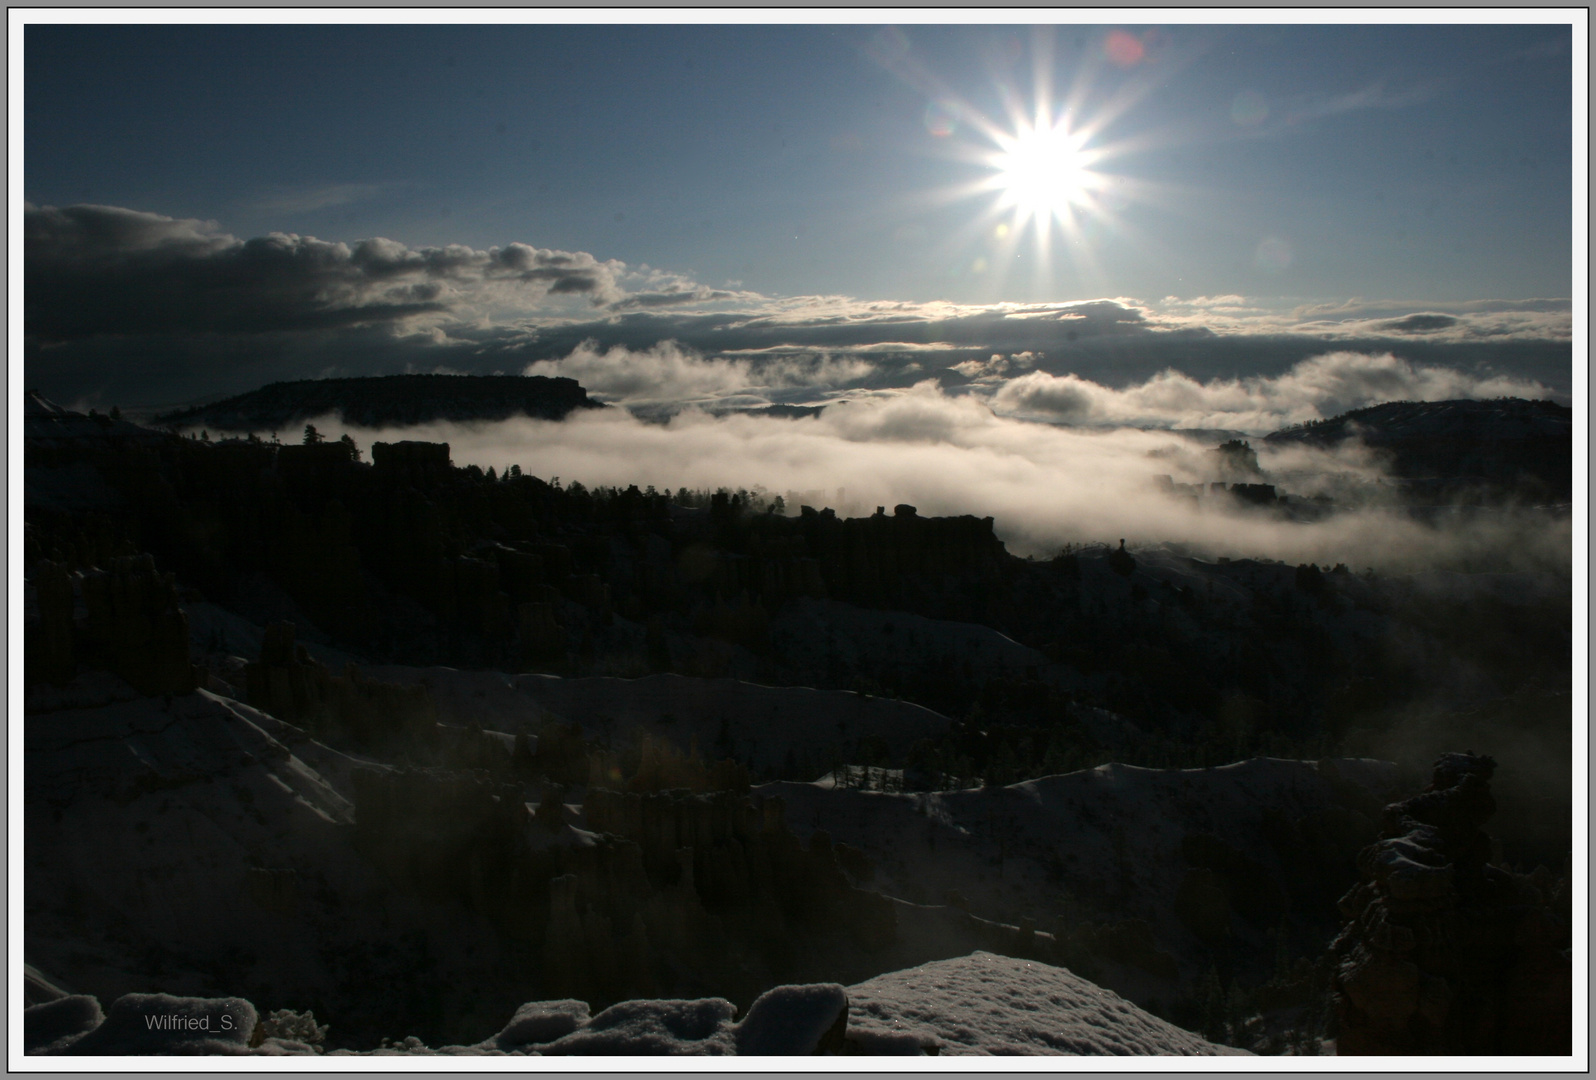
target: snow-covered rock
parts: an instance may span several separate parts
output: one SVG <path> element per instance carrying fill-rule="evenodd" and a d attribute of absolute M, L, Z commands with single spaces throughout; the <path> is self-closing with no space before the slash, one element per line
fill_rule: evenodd
<path fill-rule="evenodd" d="M 629 1000 L 590 1015 L 585 1001 L 534 1001 L 522 1005 L 499 1033 L 479 1043 L 429 1048 L 413 1035 L 368 1051 L 336 1050 L 331 1056 L 377 1055 L 784 1056 L 829 1054 L 1080 1055 L 1174 1055 L 1241 1054 L 1171 1025 L 1064 969 L 978 951 L 968 956 L 886 974 L 848 988 L 835 984 L 784 985 L 760 995 L 739 1022 L 733 1004 L 723 998 Z M 312 1054 L 316 1048 L 298 1041 L 258 1036 L 256 1007 L 241 998 L 184 998 L 163 994 L 125 994 L 103 1018 L 93 997 L 70 997 L 32 1007 L 24 1014 L 29 1054 Z"/>
<path fill-rule="evenodd" d="M 835 1052 L 842 1048 L 849 1011 L 848 997 L 844 988 L 835 983 L 777 987 L 760 996 L 737 1027 L 736 1042 L 738 1055 L 768 1056 Z"/>
<path fill-rule="evenodd" d="M 848 988 L 850 1006 L 848 1039 L 858 1051 L 903 1052 L 911 1041 L 928 1051 L 951 1055 L 1238 1055 L 1246 1052 L 1209 1042 L 1152 1015 L 1113 993 L 1058 967 L 977 951 L 970 956 L 925 964 L 912 969 L 885 974 Z"/>
<path fill-rule="evenodd" d="M 495 1036 L 483 1044 L 506 1050 L 538 1043 L 549 1043 L 569 1034 L 590 1021 L 589 1005 L 585 1002 L 571 999 L 531 1002 L 521 1005 L 507 1025 Z"/>
<path fill-rule="evenodd" d="M 622 1002 L 607 1008 L 577 1030 L 538 1049 L 544 1055 L 633 1055 L 698 1054 L 720 1056 L 737 1052 L 732 1022 L 737 1008 L 722 997 L 692 1000 L 642 1000 Z"/>
<path fill-rule="evenodd" d="M 144 994 L 126 994 L 114 1002 L 102 1023 L 61 1047 L 57 1052 L 74 1055 L 246 1054 L 258 1017 L 253 1004 L 240 998 L 210 998 L 180 997 L 162 993 Z"/>
<path fill-rule="evenodd" d="M 100 1026 L 105 1018 L 98 999 L 88 995 L 69 995 L 47 1002 L 29 1004 L 24 1013 L 23 1047 L 26 1053 L 53 1053 L 61 1051 L 80 1036 Z"/>

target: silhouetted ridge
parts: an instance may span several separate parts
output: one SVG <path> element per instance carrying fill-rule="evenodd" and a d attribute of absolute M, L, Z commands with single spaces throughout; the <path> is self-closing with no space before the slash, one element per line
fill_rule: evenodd
<path fill-rule="evenodd" d="M 1277 446 L 1292 442 L 1331 448 L 1351 438 L 1389 454 L 1391 472 L 1407 480 L 1441 481 L 1452 486 L 1492 486 L 1533 498 L 1569 499 L 1572 480 L 1572 408 L 1552 402 L 1509 398 L 1492 400 L 1457 400 L 1434 402 L 1391 402 L 1348 412 L 1331 419 L 1282 429 L 1267 436 L 1266 441 Z"/>
<path fill-rule="evenodd" d="M 288 430 L 301 421 L 335 412 L 341 414 L 345 422 L 370 427 L 445 421 L 500 420 L 522 415 L 542 419 L 562 419 L 575 409 L 601 408 L 574 379 L 537 376 L 480 376 L 425 374 L 279 382 L 218 402 L 162 416 L 160 422 L 241 431 Z"/>

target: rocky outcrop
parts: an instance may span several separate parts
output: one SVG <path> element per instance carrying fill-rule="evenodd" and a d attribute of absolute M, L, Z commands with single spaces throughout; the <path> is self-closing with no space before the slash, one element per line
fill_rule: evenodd
<path fill-rule="evenodd" d="M 735 1005 L 721 997 L 692 1000 L 629 1000 L 590 1016 L 589 1003 L 574 999 L 531 1001 L 520 1006 L 502 1030 L 479 1043 L 443 1047 L 434 1052 L 413 1036 L 390 1042 L 386 1037 L 374 1055 L 421 1054 L 647 1055 L 672 1054 L 786 1056 L 869 1052 L 846 1041 L 849 1011 L 847 991 L 836 983 L 776 986 L 757 997 L 739 1022 Z M 29 1055 L 162 1055 L 217 1054 L 308 1055 L 321 1053 L 329 1026 L 316 1024 L 314 1014 L 276 1010 L 264 1016 L 247 1000 L 236 998 L 197 998 L 155 994 L 127 994 L 114 1001 L 107 1015 L 93 996 L 79 995 L 37 1005 L 26 1010 L 24 1048 Z M 338 1049 L 335 1056 L 362 1052 Z"/>
<path fill-rule="evenodd" d="M 46 682 L 61 687 L 71 680 L 76 671 L 73 632 L 74 592 L 72 581 L 60 563 L 46 560 L 41 562 L 35 571 L 31 584 L 36 602 L 36 618 L 27 622 L 26 664 L 28 683 Z"/>
<path fill-rule="evenodd" d="M 259 1018 L 253 1004 L 240 998 L 203 998 L 137 993 L 120 996 L 100 1019 L 98 1001 L 81 995 L 33 1008 L 46 1014 L 29 1022 L 28 1054 L 104 1055 L 219 1055 L 247 1053 Z M 62 1028 L 70 1028 L 50 1042 L 34 1042 Z M 69 1005 L 75 1008 L 72 1015 L 67 1015 Z"/>
<path fill-rule="evenodd" d="M 275 716 L 307 728 L 318 735 L 336 735 L 364 746 L 414 743 L 430 739 L 437 721 L 436 709 L 426 686 L 387 683 L 365 677 L 352 663 L 336 675 L 310 656 L 304 645 L 296 643 L 293 623 L 274 623 L 266 626 L 259 660 L 245 665 L 245 680 L 249 703 Z"/>
<path fill-rule="evenodd" d="M 817 560 L 830 596 L 868 603 L 898 598 L 906 578 L 955 574 L 991 569 L 1003 555 L 1003 547 L 993 531 L 993 519 L 972 517 L 920 518 L 913 506 L 899 505 L 890 517 L 881 509 L 871 518 L 840 519 L 830 512 L 802 508 L 799 524 L 809 554 Z"/>
<path fill-rule="evenodd" d="M 1107 565 L 1113 572 L 1129 579 L 1136 569 L 1136 559 L 1126 550 L 1125 539 L 1120 539 L 1118 548 L 1109 554 L 1107 558 Z"/>
<path fill-rule="evenodd" d="M 827 835 L 818 831 L 806 847 L 786 829 L 780 800 L 753 801 L 747 794 L 636 793 L 589 789 L 583 807 L 588 830 L 573 827 L 559 787 L 548 788 L 535 811 L 523 799 L 522 791 L 480 770 L 404 769 L 354 773 L 358 848 L 398 886 L 438 901 L 459 903 L 493 921 L 511 939 L 532 948 L 540 960 L 535 983 L 546 993 L 612 1002 L 630 995 L 701 990 L 715 985 L 749 993 L 789 975 L 818 941 L 834 942 L 841 931 L 851 949 L 876 952 L 895 940 L 892 902 L 849 885 Z"/>
<path fill-rule="evenodd" d="M 1543 869 L 1524 875 L 1490 863 L 1491 841 L 1481 828 L 1496 810 L 1489 783 L 1496 764 L 1490 757 L 1450 753 L 1436 760 L 1430 785 L 1421 794 L 1386 807 L 1381 839 L 1364 849 L 1357 860 L 1363 879 L 1339 903 L 1348 924 L 1333 944 L 1332 999 L 1339 1028 L 1339 1054 L 1566 1055 L 1572 1051 L 1572 987 L 1568 884 Z"/>
<path fill-rule="evenodd" d="M 419 487 L 447 476 L 452 465 L 449 444 L 418 441 L 400 441 L 393 443 L 375 442 L 371 449 L 372 463 L 380 476 L 409 483 Z"/>
<path fill-rule="evenodd" d="M 157 573 L 152 555 L 143 555 L 114 559 L 108 570 L 84 574 L 80 585 L 87 614 L 80 639 L 91 663 L 97 660 L 142 693 L 153 694 L 190 692 L 197 682 L 190 662 L 187 617 L 179 606 L 174 575 Z"/>
<path fill-rule="evenodd" d="M 108 567 L 69 575 L 61 564 L 46 559 L 34 571 L 35 617 L 27 622 L 28 679 L 61 686 L 80 668 L 113 672 L 142 694 L 184 694 L 193 690 L 198 681 L 189 657 L 187 617 L 179 605 L 174 576 L 157 572 L 150 554 L 112 558 Z"/>
<path fill-rule="evenodd" d="M 1267 506 L 1276 503 L 1277 497 L 1275 485 L 1260 483 L 1234 483 L 1229 488 L 1229 493 L 1235 499 L 1245 503 Z"/>
<path fill-rule="evenodd" d="M 277 471 L 301 480 L 312 480 L 324 475 L 327 471 L 354 464 L 358 459 L 353 443 L 340 440 L 309 443 L 282 445 L 276 449 L 275 462 Z"/>

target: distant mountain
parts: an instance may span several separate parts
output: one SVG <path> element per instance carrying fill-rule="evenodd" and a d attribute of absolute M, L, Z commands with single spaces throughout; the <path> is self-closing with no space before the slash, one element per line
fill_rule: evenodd
<path fill-rule="evenodd" d="M 306 420 L 331 413 L 339 413 L 347 423 L 371 427 L 445 421 L 501 420 L 519 416 L 558 420 L 578 409 L 601 408 L 574 379 L 537 376 L 486 376 L 408 374 L 387 376 L 278 382 L 235 397 L 157 417 L 157 423 L 241 431 L 286 430 Z"/>
<path fill-rule="evenodd" d="M 1569 499 L 1572 485 L 1572 408 L 1548 401 L 1501 399 L 1428 402 L 1392 402 L 1352 411 L 1324 421 L 1282 429 L 1267 436 L 1265 442 L 1277 446 L 1296 443 L 1329 448 L 1353 439 L 1389 455 L 1392 474 L 1441 493 L 1490 491 L 1540 499 Z"/>
<path fill-rule="evenodd" d="M 786 419 L 799 419 L 819 416 L 826 409 L 824 405 L 813 406 L 782 404 L 774 404 L 758 408 L 739 410 L 746 415 L 758 415 Z"/>

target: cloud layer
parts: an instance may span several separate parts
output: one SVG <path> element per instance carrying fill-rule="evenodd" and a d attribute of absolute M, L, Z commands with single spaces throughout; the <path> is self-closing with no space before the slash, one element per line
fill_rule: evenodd
<path fill-rule="evenodd" d="M 1232 429 L 1262 434 L 1293 424 L 1328 418 L 1349 410 L 1388 401 L 1507 397 L 1548 398 L 1553 392 L 1535 380 L 1480 375 L 1445 367 L 1415 365 L 1390 353 L 1372 354 L 1340 351 L 1302 360 L 1281 376 L 1199 381 L 1175 370 L 1165 371 L 1142 383 L 1114 390 L 1071 374 L 1056 376 L 1038 370 L 1003 382 L 993 395 L 992 406 L 1001 413 L 1075 424 Z"/>
<path fill-rule="evenodd" d="M 240 240 L 213 224 L 111 206 L 25 207 L 25 360 L 29 385 L 63 401 L 91 405 L 171 404 L 238 393 L 276 380 L 439 370 L 473 373 L 551 372 L 572 375 L 609 400 L 654 407 L 801 404 L 907 388 L 930 376 L 945 388 L 998 398 L 998 407 L 1054 419 L 1194 425 L 1204 415 L 1249 428 L 1242 418 L 1298 417 L 1288 402 L 1318 392 L 1316 410 L 1359 398 L 1354 388 L 1312 390 L 1302 364 L 1333 353 L 1374 357 L 1354 379 L 1351 361 L 1337 361 L 1347 380 L 1405 395 L 1486 393 L 1489 386 L 1533 387 L 1567 400 L 1572 388 L 1572 315 L 1568 300 L 1477 301 L 1443 306 L 1360 300 L 1290 307 L 1231 296 L 1145 301 L 1124 297 L 1044 304 L 961 305 L 944 302 L 865 301 L 839 296 L 772 297 L 705 284 L 685 275 L 516 242 L 483 250 L 461 245 L 415 249 L 384 237 L 345 243 L 278 233 Z M 1182 400 L 1194 411 L 1177 419 Z"/>
<path fill-rule="evenodd" d="M 627 405 L 687 405 L 762 404 L 790 389 L 833 389 L 864 378 L 875 370 L 869 363 L 857 358 L 810 352 L 753 357 L 708 358 L 671 340 L 637 351 L 621 345 L 602 350 L 590 339 L 562 359 L 534 361 L 522 374 L 573 377 L 600 400 Z"/>
<path fill-rule="evenodd" d="M 616 279 L 621 264 L 600 262 L 591 255 L 539 249 L 516 243 L 482 252 L 463 246 L 414 250 L 380 237 L 349 245 L 276 232 L 242 242 L 207 223 L 103 206 L 28 207 L 25 212 L 26 331 L 47 344 L 107 334 L 192 333 L 249 333 L 320 330 L 368 324 L 390 324 L 453 312 L 469 298 L 479 302 L 514 287 L 532 299 L 576 295 L 603 304 L 622 297 Z"/>
<path fill-rule="evenodd" d="M 1505 514 L 1437 530 L 1372 502 L 1314 524 L 1286 521 L 1216 499 L 1197 504 L 1161 494 L 1154 477 L 1165 474 L 1184 484 L 1215 480 L 1210 440 L 1189 439 L 1176 433 L 1065 428 L 997 416 L 972 396 L 952 396 L 927 380 L 903 393 L 861 398 L 800 420 L 748 414 L 711 415 L 692 409 L 662 423 L 645 423 L 620 408 L 584 413 L 558 423 L 528 420 L 481 425 L 427 425 L 388 433 L 347 427 L 328 417 L 317 427 L 334 433 L 348 430 L 362 447 L 377 439 L 418 438 L 450 442 L 454 462 L 502 469 L 513 462 L 534 475 L 601 484 L 704 488 L 757 486 L 857 515 L 906 501 L 924 514 L 990 514 L 1011 551 L 1047 556 L 1069 542 L 1185 542 L 1212 554 L 1400 569 L 1462 564 L 1484 555 L 1534 566 L 1567 565 L 1570 541 L 1567 523 Z M 1261 465 L 1290 476 L 1294 491 L 1372 492 L 1377 470 L 1356 454 L 1261 446 Z"/>

